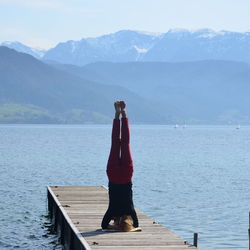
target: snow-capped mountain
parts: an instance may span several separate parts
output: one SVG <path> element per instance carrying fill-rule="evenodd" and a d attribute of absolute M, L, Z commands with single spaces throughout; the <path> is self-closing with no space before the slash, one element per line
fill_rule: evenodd
<path fill-rule="evenodd" d="M 210 60 L 208 59 L 219 60 L 225 60 L 250 62 L 250 32 L 243 33 L 226 31 L 214 31 L 210 29 L 204 29 L 192 31 L 181 29 L 172 29 L 165 33 L 153 33 L 127 30 L 123 30 L 115 33 L 93 38 L 87 38 L 77 41 L 72 40 L 61 43 L 47 51 L 41 51 L 30 48 L 17 42 L 13 43 L 2 43 L 2 45 L 30 54 L 46 61 L 53 61 L 65 64 L 72 64 L 82 66 L 91 63 L 100 61 L 115 62 L 150 61 L 178 62 L 185 61 Z"/>
<path fill-rule="evenodd" d="M 133 61 L 139 61 L 143 56 L 149 50 L 161 39 L 161 35 L 157 35 L 147 34 L 140 32 L 125 30 L 111 34 L 102 36 L 95 38 L 89 38 L 83 39 L 79 41 L 69 41 L 64 43 L 60 43 L 54 48 L 48 50 L 44 57 L 45 60 L 49 60 L 61 62 L 69 64 L 82 65 L 98 61 L 120 62 Z"/>
<path fill-rule="evenodd" d="M 24 53 L 29 54 L 35 57 L 36 58 L 40 59 L 44 56 L 45 52 L 45 50 L 32 48 L 25 45 L 19 42 L 13 42 L 5 41 L 7 42 L 0 43 L 0 46 L 3 46 L 16 50 L 16 51 Z"/>
<path fill-rule="evenodd" d="M 143 61 L 164 61 L 173 62 L 188 61 L 207 60 L 211 59 L 216 60 L 226 60 L 250 62 L 250 32 L 243 33 L 224 31 L 215 32 L 215 31 L 208 29 L 203 29 L 198 31 L 176 30 L 171 30 L 163 35 L 160 41 L 143 57 Z"/>
<path fill-rule="evenodd" d="M 118 62 L 139 61 L 160 61 L 171 62 L 192 61 L 213 59 L 216 60 L 226 60 L 250 62 L 250 32 L 243 33 L 226 31 L 221 31 L 217 32 L 210 29 L 204 29 L 193 31 L 182 29 L 173 29 L 163 34 L 152 34 L 144 32 L 124 30 L 116 33 L 94 38 L 87 38 L 80 41 L 69 41 L 65 43 L 59 43 L 56 47 L 51 49 L 45 54 L 44 59 L 64 63 L 79 65 L 100 61 Z"/>

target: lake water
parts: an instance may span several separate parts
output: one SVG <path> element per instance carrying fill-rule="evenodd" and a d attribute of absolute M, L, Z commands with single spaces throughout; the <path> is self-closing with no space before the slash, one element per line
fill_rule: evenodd
<path fill-rule="evenodd" d="M 248 213 L 250 209 L 250 127 L 242 127 L 238 129 L 233 126 L 192 126 L 184 128 L 180 127 L 176 129 L 172 126 L 142 125 L 133 125 L 131 129 L 131 145 L 135 168 L 134 181 L 134 201 L 136 206 L 159 222 L 191 242 L 194 232 L 199 232 L 199 245 L 202 250 L 237 249 L 248 249 Z M 88 125 L 84 126 L 58 125 L 0 125 L 0 249 L 60 249 L 56 236 L 49 232 L 49 223 L 47 216 L 46 185 L 108 185 L 105 171 L 110 145 L 111 126 Z"/>

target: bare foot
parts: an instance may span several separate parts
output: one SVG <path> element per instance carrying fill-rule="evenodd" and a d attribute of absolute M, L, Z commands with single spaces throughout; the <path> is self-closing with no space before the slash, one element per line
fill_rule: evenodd
<path fill-rule="evenodd" d="M 120 106 L 123 119 L 124 118 L 126 117 L 126 103 L 124 101 L 120 101 Z"/>
<path fill-rule="evenodd" d="M 121 111 L 125 110 L 126 106 L 126 103 L 124 101 L 120 101 L 120 105 Z"/>
<path fill-rule="evenodd" d="M 114 102 L 115 112 L 115 119 L 119 119 L 120 114 L 121 112 L 120 107 L 120 103 L 121 102 L 118 101 Z"/>
<path fill-rule="evenodd" d="M 120 111 L 120 101 L 115 101 L 114 103 L 115 111 L 119 113 Z"/>

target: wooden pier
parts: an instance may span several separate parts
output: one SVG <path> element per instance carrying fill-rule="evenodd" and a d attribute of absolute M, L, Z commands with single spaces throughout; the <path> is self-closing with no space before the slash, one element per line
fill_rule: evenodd
<path fill-rule="evenodd" d="M 88 250 L 92 249 L 115 250 L 154 250 L 156 249 L 177 250 L 198 249 L 189 244 L 183 239 L 156 222 L 151 218 L 147 216 L 139 210 L 136 209 L 138 215 L 140 227 L 142 228 L 142 232 L 106 232 L 102 231 L 100 225 L 104 214 L 108 206 L 108 192 L 106 188 L 101 186 L 48 186 L 48 207 L 52 222 L 59 237 L 62 244 L 66 250 L 80 250 L 84 249 Z"/>

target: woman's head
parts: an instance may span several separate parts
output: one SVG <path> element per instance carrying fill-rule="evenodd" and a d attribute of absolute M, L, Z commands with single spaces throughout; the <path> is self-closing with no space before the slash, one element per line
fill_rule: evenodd
<path fill-rule="evenodd" d="M 120 222 L 120 217 L 118 216 L 116 216 L 112 219 L 114 220 L 114 224 L 113 225 L 115 230 L 120 230 L 120 224 L 119 226 Z"/>
<path fill-rule="evenodd" d="M 133 218 L 132 220 L 131 216 L 125 215 L 121 217 L 120 216 L 120 221 L 119 225 L 121 230 L 127 232 L 132 231 L 130 230 L 134 229 L 133 222 Z"/>

